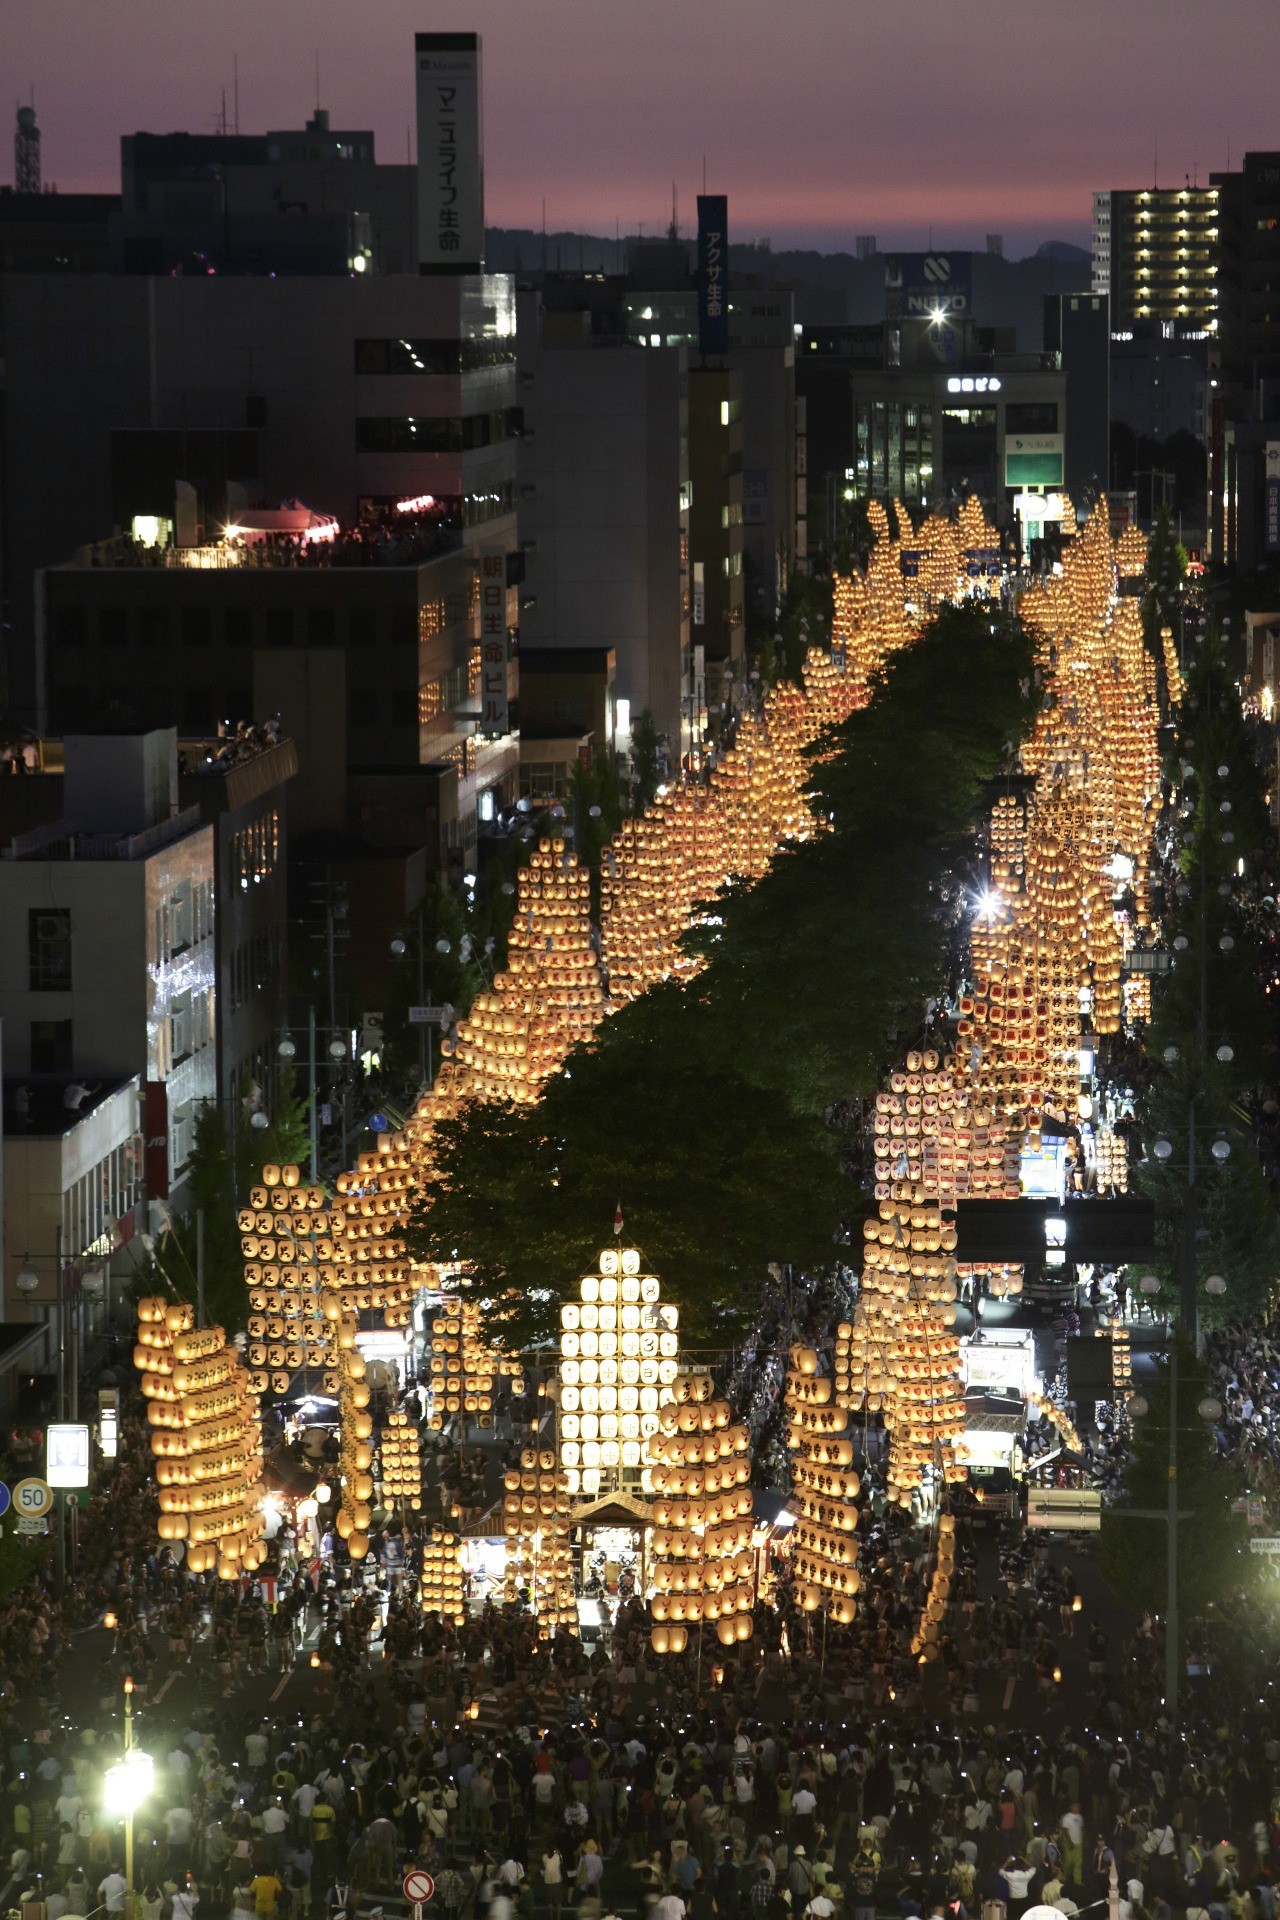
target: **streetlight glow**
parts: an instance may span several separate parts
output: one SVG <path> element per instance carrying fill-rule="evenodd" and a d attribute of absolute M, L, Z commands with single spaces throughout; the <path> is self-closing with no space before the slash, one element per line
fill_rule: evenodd
<path fill-rule="evenodd" d="M 122 1759 L 107 1769 L 104 1778 L 104 1808 L 115 1818 L 130 1818 L 154 1790 L 155 1780 L 154 1762 L 151 1755 L 141 1749 L 131 1749 Z"/>

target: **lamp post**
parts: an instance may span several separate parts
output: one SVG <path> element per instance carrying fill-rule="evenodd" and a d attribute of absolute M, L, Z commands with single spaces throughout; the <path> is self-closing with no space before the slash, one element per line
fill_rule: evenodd
<path fill-rule="evenodd" d="M 336 1064 L 347 1056 L 347 1040 L 339 1036 L 346 1031 L 335 1027 L 322 1028 L 317 1026 L 316 1009 L 313 1003 L 308 1010 L 309 1111 L 309 1154 L 310 1178 L 313 1183 L 318 1179 L 318 1079 L 317 1047 L 319 1034 L 327 1032 L 332 1035 L 328 1048 L 330 1059 Z M 276 1048 L 281 1061 L 290 1062 L 296 1057 L 297 1047 L 290 1033 L 287 1029 Z M 250 1123 L 263 1129 L 270 1124 L 268 1115 L 255 1112 Z M 343 1123 L 343 1160 L 346 1156 L 346 1113 L 344 1096 L 342 1107 Z"/>
<path fill-rule="evenodd" d="M 52 1255 L 32 1255 L 25 1252 L 15 1282 L 23 1296 L 30 1299 L 39 1288 L 39 1277 L 32 1264 L 33 1260 L 51 1258 L 54 1263 L 55 1334 L 57 1349 L 55 1420 L 75 1419 L 78 1408 L 78 1330 L 69 1355 L 66 1333 L 66 1295 L 63 1250 L 63 1227 L 60 1219 L 55 1228 L 55 1248 Z M 54 1532 L 55 1554 L 55 1579 L 59 1595 L 66 1591 L 65 1502 L 57 1506 Z"/>
<path fill-rule="evenodd" d="M 107 1769 L 104 1780 L 104 1801 L 107 1811 L 117 1818 L 123 1818 L 125 1826 L 125 1893 L 124 1920 L 133 1920 L 135 1893 L 134 1882 L 133 1815 L 154 1790 L 154 1762 L 149 1754 L 133 1746 L 132 1729 L 132 1679 L 127 1677 L 124 1683 L 125 1700 L 124 1757 Z"/>

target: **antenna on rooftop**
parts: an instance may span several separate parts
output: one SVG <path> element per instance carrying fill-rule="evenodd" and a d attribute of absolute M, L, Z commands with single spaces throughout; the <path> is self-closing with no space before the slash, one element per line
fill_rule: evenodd
<path fill-rule="evenodd" d="M 19 106 L 17 110 L 17 123 L 14 140 L 14 183 L 16 193 L 26 195 L 38 195 L 41 191 L 41 137 L 32 100 L 32 105 Z"/>

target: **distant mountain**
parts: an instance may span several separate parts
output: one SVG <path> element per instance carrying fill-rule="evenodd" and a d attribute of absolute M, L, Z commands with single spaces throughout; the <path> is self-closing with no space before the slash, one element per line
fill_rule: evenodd
<path fill-rule="evenodd" d="M 1091 264 L 1092 255 L 1089 250 L 1068 242 L 1057 240 L 1050 240 L 1043 243 L 1037 248 L 1035 257 L 1054 261 L 1070 266 Z"/>

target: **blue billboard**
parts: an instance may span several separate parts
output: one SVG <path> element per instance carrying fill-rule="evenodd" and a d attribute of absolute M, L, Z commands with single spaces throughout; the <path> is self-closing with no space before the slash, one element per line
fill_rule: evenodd
<path fill-rule="evenodd" d="M 697 267 L 699 346 L 703 355 L 723 355 L 729 350 L 728 309 L 727 195 L 704 195 L 697 197 L 698 229 Z"/>

